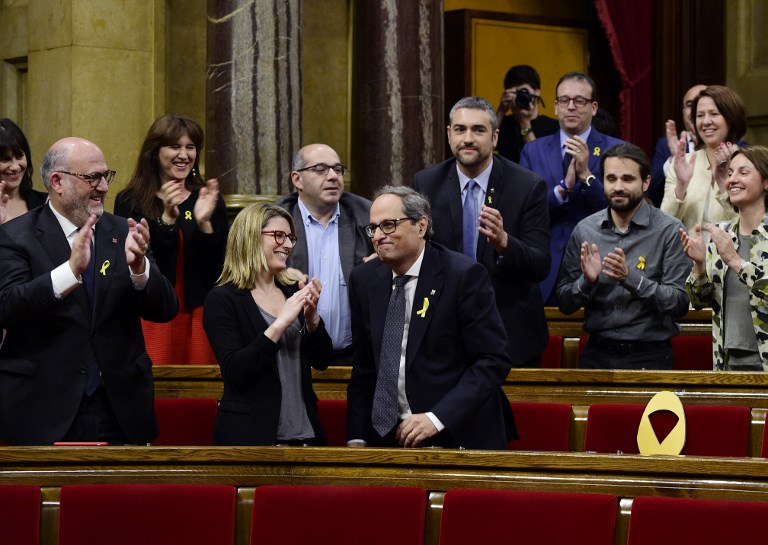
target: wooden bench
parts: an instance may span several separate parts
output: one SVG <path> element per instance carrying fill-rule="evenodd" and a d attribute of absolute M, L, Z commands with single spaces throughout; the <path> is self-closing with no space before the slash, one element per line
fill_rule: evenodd
<path fill-rule="evenodd" d="M 421 450 L 273 447 L 2 447 L 0 451 L 0 484 L 37 484 L 42 490 L 41 544 L 55 545 L 60 487 L 67 484 L 220 484 L 237 487 L 235 544 L 247 545 L 254 489 L 265 484 L 400 486 L 424 488 L 427 492 L 426 545 L 438 545 L 441 506 L 446 490 L 466 488 L 568 492 L 591 492 L 616 496 L 621 506 L 617 527 L 617 544 L 625 545 L 632 498 L 639 496 L 683 497 L 768 502 L 768 460 L 743 458 L 653 457 L 569 453 L 561 454 L 520 452 L 425 449 Z"/>

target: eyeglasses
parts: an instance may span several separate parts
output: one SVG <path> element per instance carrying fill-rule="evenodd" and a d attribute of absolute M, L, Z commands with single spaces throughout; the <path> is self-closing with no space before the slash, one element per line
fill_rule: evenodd
<path fill-rule="evenodd" d="M 572 97 L 567 96 L 563 95 L 563 96 L 556 97 L 556 104 L 563 107 L 567 107 L 572 100 L 577 108 L 583 108 L 593 101 L 592 99 L 588 99 L 580 96 Z"/>
<path fill-rule="evenodd" d="M 300 172 L 308 170 L 312 171 L 320 176 L 325 177 L 331 168 L 337 175 L 342 176 L 345 174 L 347 169 L 346 166 L 339 164 L 331 166 L 324 163 L 319 163 L 314 165 L 308 166 L 297 170 L 297 172 Z"/>
<path fill-rule="evenodd" d="M 265 230 L 260 232 L 263 235 L 273 235 L 275 242 L 280 245 L 284 243 L 286 239 L 290 240 L 294 246 L 298 238 L 295 235 L 287 233 L 283 231 L 275 230 Z"/>
<path fill-rule="evenodd" d="M 398 224 L 403 221 L 408 220 L 412 220 L 412 218 L 406 217 L 395 219 L 389 219 L 385 220 L 378 224 L 374 224 L 372 223 L 365 226 L 364 229 L 366 234 L 369 238 L 373 238 L 376 229 L 380 229 L 384 234 L 389 234 L 393 233 L 396 229 Z"/>
<path fill-rule="evenodd" d="M 76 177 L 88 183 L 92 188 L 96 188 L 100 183 L 102 178 L 104 178 L 108 186 L 113 181 L 116 173 L 114 170 L 108 170 L 104 172 L 99 172 L 87 174 L 79 173 L 73 173 L 61 170 L 58 171 L 58 172 Z"/>

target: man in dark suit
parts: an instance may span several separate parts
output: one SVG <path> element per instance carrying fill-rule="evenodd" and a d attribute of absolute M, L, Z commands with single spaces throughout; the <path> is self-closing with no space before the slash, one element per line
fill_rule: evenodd
<path fill-rule="evenodd" d="M 500 388 L 512 366 L 506 348 L 506 335 L 494 301 L 494 294 L 485 268 L 465 256 L 428 241 L 432 234 L 429 204 L 424 196 L 407 187 L 386 186 L 379 191 L 371 207 L 371 224 L 367 227 L 380 260 L 372 260 L 355 268 L 350 276 L 350 303 L 352 311 L 354 362 L 348 389 L 348 437 L 350 446 L 364 445 L 417 447 L 428 446 L 505 449 L 508 440 L 517 436 L 508 401 Z M 399 289 L 403 298 L 400 314 L 392 309 Z M 390 319 L 399 321 L 393 329 Z"/>
<path fill-rule="evenodd" d="M 278 200 L 276 204 L 288 210 L 293 218 L 298 239 L 288 262 L 292 276 L 305 281 L 314 277 L 320 280 L 324 289 L 318 312 L 323 319 L 333 342 L 334 350 L 333 357 L 329 364 L 348 365 L 352 363 L 352 345 L 347 286 L 352 268 L 370 257 L 373 252 L 370 240 L 363 232 L 363 226 L 368 223 L 370 204 L 369 200 L 344 191 L 344 175 L 347 168 L 340 163 L 339 155 L 329 146 L 322 144 L 311 144 L 300 149 L 294 158 L 291 179 L 296 191 Z"/>
<path fill-rule="evenodd" d="M 146 255 L 150 235 L 145 219 L 140 224 L 104 213 L 104 199 L 115 173 L 108 170 L 103 153 L 94 143 L 71 136 L 55 143 L 45 157 L 40 171 L 50 196 L 50 202 L 0 227 L 0 326 L 7 331 L 0 353 L 0 434 L 12 444 L 43 445 L 59 441 L 104 441 L 112 443 L 147 444 L 158 434 L 154 411 L 152 364 L 144 348 L 140 318 L 156 321 L 170 321 L 179 309 L 174 289 Z"/>
<path fill-rule="evenodd" d="M 575 225 L 584 218 L 606 207 L 600 168 L 600 153 L 623 141 L 598 132 L 592 125 L 592 121 L 598 110 L 597 91 L 594 81 L 586 74 L 579 72 L 570 72 L 563 75 L 558 82 L 555 108 L 560 125 L 560 133 L 537 139 L 522 149 L 520 164 L 542 176 L 548 185 L 551 265 L 545 280 L 539 285 L 544 303 L 549 306 L 557 306 L 555 290 L 557 277 L 563 255 Z"/>
<path fill-rule="evenodd" d="M 492 155 L 498 136 L 495 111 L 487 100 L 476 97 L 465 97 L 452 107 L 447 134 L 454 158 L 416 173 L 412 187 L 429 198 L 432 207 L 434 226 L 434 241 L 456 251 L 465 251 L 463 221 L 464 205 L 471 181 L 475 182 L 474 190 L 478 213 L 470 227 L 475 236 L 466 249 L 466 253 L 484 266 L 489 274 L 495 291 L 497 305 L 507 332 L 513 367 L 540 367 L 541 354 L 548 342 L 548 331 L 543 305 L 537 284 L 546 277 L 550 266 L 548 214 L 545 183 L 539 176 L 502 157 Z"/>

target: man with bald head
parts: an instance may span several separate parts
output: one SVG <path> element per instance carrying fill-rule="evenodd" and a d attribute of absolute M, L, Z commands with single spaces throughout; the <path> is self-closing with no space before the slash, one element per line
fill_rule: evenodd
<path fill-rule="evenodd" d="M 44 445 L 59 442 L 105 442 L 113 444 L 148 444 L 158 435 L 154 406 L 152 363 L 145 350 L 140 318 L 163 323 L 173 318 L 179 309 L 174 289 L 147 255 L 150 231 L 145 221 L 126 220 L 104 212 L 104 201 L 115 172 L 108 169 L 104 155 L 93 142 L 71 136 L 58 141 L 48 150 L 41 167 L 41 176 L 49 194 L 49 203 L 0 226 L 0 326 L 8 332 L 0 350 L 0 438 L 19 445 Z"/>
<path fill-rule="evenodd" d="M 276 203 L 290 212 L 295 223 L 298 239 L 288 261 L 289 269 L 297 279 L 317 277 L 323 285 L 323 293 L 318 310 L 333 341 L 334 353 L 331 365 L 350 365 L 352 361 L 352 340 L 347 286 L 352 268 L 374 255 L 372 245 L 363 228 L 368 224 L 371 201 L 344 191 L 344 176 L 346 169 L 335 150 L 325 144 L 312 144 L 299 149 L 293 160 L 291 179 L 296 191 L 282 198 Z"/>
<path fill-rule="evenodd" d="M 666 176 L 671 166 L 671 158 L 677 148 L 680 137 L 674 120 L 666 120 L 665 125 L 665 135 L 657 141 L 652 160 L 651 182 L 648 191 L 648 197 L 659 207 L 663 198 Z M 687 152 L 693 152 L 696 148 L 696 133 L 691 111 L 693 102 L 702 90 L 706 89 L 707 85 L 697 84 L 688 89 L 683 98 L 682 105 L 682 118 L 687 137 Z"/>

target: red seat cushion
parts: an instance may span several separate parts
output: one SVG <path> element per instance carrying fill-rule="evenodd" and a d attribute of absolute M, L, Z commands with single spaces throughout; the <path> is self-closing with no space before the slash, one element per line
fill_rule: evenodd
<path fill-rule="evenodd" d="M 709 336 L 697 335 L 679 335 L 671 339 L 672 346 L 674 354 L 674 370 L 713 370 L 713 351 L 712 338 Z"/>
<path fill-rule="evenodd" d="M 66 485 L 61 488 L 58 545 L 164 545 L 173 544 L 196 545 L 232 545 L 234 538 L 235 504 L 236 492 L 234 487 L 219 485 L 181 485 L 160 484 L 156 485 Z"/>
<path fill-rule="evenodd" d="M 210 398 L 155 398 L 155 409 L 159 430 L 158 437 L 153 441 L 152 445 L 193 446 L 212 446 L 214 442 L 214 434 L 217 409 L 217 400 Z"/>
<path fill-rule="evenodd" d="M 687 424 L 686 441 L 682 455 L 706 456 L 746 457 L 748 453 L 748 443 L 751 412 L 749 407 L 701 405 L 684 405 Z M 594 404 L 589 407 L 585 437 L 585 451 L 592 451 L 602 453 L 615 453 L 619 451 L 626 454 L 639 454 L 637 443 L 637 432 L 645 407 L 641 404 Z M 658 437 L 661 441 L 676 423 L 676 418 L 671 412 L 663 411 L 651 414 L 651 422 Z"/>
<path fill-rule="evenodd" d="M 6 543 L 16 545 L 40 545 L 40 518 L 41 492 L 39 486 L 25 485 L 0 485 L 0 543 Z"/>
<path fill-rule="evenodd" d="M 508 442 L 508 450 L 553 451 L 562 451 L 567 452 L 569 449 L 571 408 L 570 404 L 526 402 L 511 402 L 511 406 L 519 438 Z"/>
<path fill-rule="evenodd" d="M 418 488 L 321 486 L 294 485 L 290 486 L 263 486 L 255 489 L 250 545 L 275 545 L 298 544 L 325 545 L 419 545 L 423 544 L 426 503 L 426 490 Z"/>
<path fill-rule="evenodd" d="M 542 364 L 541 363 L 542 368 L 561 368 L 562 364 L 563 338 L 559 335 L 550 335 L 548 344 L 542 354 L 541 360 Z"/>
<path fill-rule="evenodd" d="M 319 418 L 326 435 L 328 446 L 346 446 L 347 442 L 346 429 L 346 422 L 347 400 L 318 400 L 318 406 Z"/>
<path fill-rule="evenodd" d="M 444 500 L 440 529 L 440 545 L 456 545 L 479 544 L 488 545 L 529 544 L 610 545 L 614 545 L 616 517 L 618 504 L 615 496 L 593 494 L 495 490 L 468 490 L 456 489 L 447 491 Z"/>
<path fill-rule="evenodd" d="M 650 497 L 637 497 L 633 502 L 629 524 L 628 545 L 690 544 L 701 545 L 763 545 L 768 542 L 768 503 L 759 502 L 725 501 L 684 498 Z"/>

